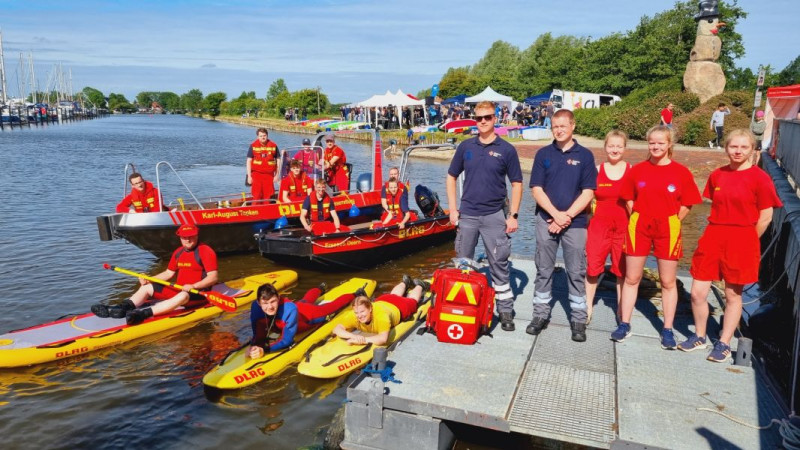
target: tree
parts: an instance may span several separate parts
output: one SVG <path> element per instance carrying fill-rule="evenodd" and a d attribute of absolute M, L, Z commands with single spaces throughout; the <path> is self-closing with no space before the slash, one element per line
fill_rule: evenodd
<path fill-rule="evenodd" d="M 109 109 L 114 110 L 119 110 L 125 112 L 135 110 L 133 106 L 126 98 L 123 94 L 110 93 L 108 101 Z"/>
<path fill-rule="evenodd" d="M 328 109 L 329 103 L 327 96 L 316 89 L 302 89 L 291 94 L 292 106 L 303 109 L 308 113 L 316 112 L 319 104 L 319 111 L 324 111 Z"/>
<path fill-rule="evenodd" d="M 796 84 L 800 83 L 800 56 L 798 56 L 790 63 L 780 72 L 778 74 L 775 81 L 775 85 L 780 86 L 784 86 L 789 85 Z"/>
<path fill-rule="evenodd" d="M 279 78 L 272 83 L 269 88 L 267 92 L 266 97 L 267 101 L 273 100 L 282 93 L 290 93 L 283 79 Z"/>
<path fill-rule="evenodd" d="M 198 89 L 192 89 L 186 93 L 181 96 L 181 107 L 192 114 L 196 114 L 200 112 L 203 106 L 203 93 Z"/>
<path fill-rule="evenodd" d="M 476 82 L 475 78 L 470 72 L 469 66 L 456 68 L 449 68 L 438 83 L 440 88 L 440 97 L 447 98 L 457 95 L 466 94 L 472 95 L 477 93 Z"/>
<path fill-rule="evenodd" d="M 97 108 L 106 108 L 106 101 L 105 97 L 102 92 L 94 88 L 86 86 L 82 91 L 84 95 L 93 106 Z"/>
<path fill-rule="evenodd" d="M 220 110 L 221 104 L 225 101 L 227 97 L 225 93 L 221 92 L 214 92 L 206 96 L 203 101 L 203 108 L 213 119 L 220 114 Z"/>
<path fill-rule="evenodd" d="M 150 108 L 153 102 L 157 102 L 157 92 L 144 91 L 137 94 L 136 99 L 136 103 L 142 108 Z"/>
<path fill-rule="evenodd" d="M 156 101 L 166 110 L 173 112 L 177 110 L 181 109 L 181 98 L 176 94 L 172 92 L 158 92 Z"/>

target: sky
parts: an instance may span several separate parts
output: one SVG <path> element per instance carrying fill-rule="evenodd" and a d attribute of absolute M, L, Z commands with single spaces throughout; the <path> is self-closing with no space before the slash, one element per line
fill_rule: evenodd
<path fill-rule="evenodd" d="M 222 91 L 235 98 L 243 91 L 254 91 L 263 98 L 271 82 L 282 77 L 291 91 L 319 87 L 333 103 L 359 101 L 388 90 L 414 93 L 433 86 L 448 68 L 475 64 L 495 40 L 504 40 L 525 50 L 541 33 L 597 38 L 634 29 L 641 18 L 672 8 L 674 0 L 563 0 L 556 2 L 535 2 L 530 0 L 452 1 L 411 0 L 405 1 L 328 0 L 296 1 L 125 0 L 109 1 L 0 0 L 0 16 L 9 96 L 17 96 L 20 52 L 33 55 L 37 83 L 42 91 L 54 84 L 55 63 L 70 71 L 75 92 L 89 85 L 105 93 L 122 93 L 131 101 L 140 91 L 170 91 L 181 94 L 195 87 L 206 93 Z M 798 56 L 800 0 L 739 0 L 738 4 L 750 14 L 737 25 L 747 53 L 736 64 L 756 70 L 760 63 L 781 70 Z"/>

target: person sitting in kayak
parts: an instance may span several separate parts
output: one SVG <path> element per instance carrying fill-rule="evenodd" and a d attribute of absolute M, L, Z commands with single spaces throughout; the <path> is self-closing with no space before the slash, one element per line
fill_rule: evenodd
<path fill-rule="evenodd" d="M 325 138 L 326 146 L 324 153 L 324 161 L 325 177 L 329 186 L 337 191 L 346 193 L 349 189 L 350 179 L 346 162 L 347 162 L 345 152 L 335 144 L 335 138 L 333 134 L 328 134 Z"/>
<path fill-rule="evenodd" d="M 300 201 L 311 195 L 313 184 L 311 180 L 302 169 L 303 163 L 299 160 L 293 159 L 290 163 L 290 171 L 281 181 L 279 196 L 280 201 L 283 203 L 295 202 Z"/>
<path fill-rule="evenodd" d="M 161 212 L 163 201 L 157 188 L 155 188 L 151 182 L 144 180 L 141 174 L 135 172 L 129 175 L 129 181 L 132 187 L 130 194 L 124 198 L 116 207 L 116 213 L 126 213 L 131 212 L 132 207 L 135 213 L 149 212 Z"/>
<path fill-rule="evenodd" d="M 336 232 L 350 230 L 347 226 L 341 225 L 332 199 L 327 193 L 327 186 L 325 180 L 319 178 L 314 184 L 315 191 L 308 196 L 304 201 L 301 208 L 300 220 L 304 228 L 313 234 L 319 235 Z"/>
<path fill-rule="evenodd" d="M 218 282 L 217 257 L 213 249 L 205 244 L 199 243 L 199 229 L 194 225 L 182 225 L 176 233 L 181 242 L 181 247 L 174 251 L 166 269 L 153 277 L 167 281 L 176 276 L 176 284 L 183 286 L 181 290 L 159 284 L 152 284 L 147 280 L 139 279 L 141 286 L 131 297 L 118 306 L 109 307 L 102 304 L 96 304 L 91 307 L 92 313 L 99 317 L 125 318 L 128 325 L 135 325 L 151 317 L 166 314 L 191 301 L 206 302 L 205 297 L 197 294 L 190 294 L 190 290 L 207 290 Z M 149 300 L 159 301 L 149 307 L 138 308 Z"/>
<path fill-rule="evenodd" d="M 249 358 L 256 359 L 261 357 L 266 353 L 282 350 L 293 344 L 296 334 L 307 330 L 318 324 L 324 323 L 328 315 L 338 311 L 353 300 L 355 296 L 364 293 L 363 289 L 359 289 L 354 293 L 345 294 L 330 302 L 319 304 L 314 303 L 325 291 L 326 286 L 323 282 L 319 287 L 313 288 L 306 292 L 302 299 L 295 302 L 286 297 L 281 297 L 278 292 L 272 284 L 265 284 L 259 287 L 257 293 L 257 301 L 252 304 L 250 315 L 251 326 L 253 334 L 248 352 Z M 270 336 L 279 333 L 279 337 L 270 343 Z"/>
<path fill-rule="evenodd" d="M 409 319 L 416 311 L 422 301 L 424 292 L 430 289 L 428 281 L 414 280 L 403 274 L 403 281 L 396 285 L 389 294 L 379 295 L 373 302 L 367 295 L 358 295 L 352 302 L 352 309 L 334 329 L 333 334 L 353 345 L 361 345 L 369 343 L 377 345 L 383 345 L 387 342 L 391 329 L 402 321 Z M 349 330 L 357 330 L 362 333 L 354 333 Z"/>
<path fill-rule="evenodd" d="M 406 189 L 400 187 L 401 183 L 395 178 L 390 178 L 386 185 L 385 198 L 381 198 L 384 205 L 384 212 L 381 218 L 381 224 L 384 226 L 397 224 L 400 229 L 405 228 L 405 224 L 410 220 L 416 220 L 418 216 L 410 211 L 408 203 L 408 193 Z"/>
<path fill-rule="evenodd" d="M 302 142 L 303 147 L 293 156 L 293 160 L 297 160 L 301 162 L 302 166 L 302 171 L 309 176 L 319 175 L 318 162 L 321 159 L 316 149 L 312 147 L 310 139 L 306 138 Z"/>

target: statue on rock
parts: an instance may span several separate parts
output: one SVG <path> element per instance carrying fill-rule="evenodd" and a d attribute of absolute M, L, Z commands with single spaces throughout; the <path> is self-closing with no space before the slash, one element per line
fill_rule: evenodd
<path fill-rule="evenodd" d="M 718 1 L 714 0 L 700 1 L 698 6 L 699 12 L 694 17 L 698 24 L 695 43 L 690 53 L 690 59 L 684 74 L 684 85 L 688 91 L 697 94 L 702 104 L 716 95 L 721 94 L 724 90 L 726 82 L 725 76 L 720 65 L 716 62 L 720 55 L 722 42 L 717 33 L 724 23 L 719 21 Z"/>

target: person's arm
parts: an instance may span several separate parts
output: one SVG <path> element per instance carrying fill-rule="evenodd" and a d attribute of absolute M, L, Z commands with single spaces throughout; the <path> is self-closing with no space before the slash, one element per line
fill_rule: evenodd
<path fill-rule="evenodd" d="M 285 304 L 283 306 L 283 313 L 282 318 L 284 325 L 280 338 L 276 342 L 264 346 L 264 351 L 272 352 L 284 349 L 290 346 L 294 341 L 298 327 L 297 308 L 292 304 Z"/>
<path fill-rule="evenodd" d="M 448 205 L 450 220 L 451 224 L 457 225 L 459 220 L 459 212 L 456 207 L 456 178 L 448 173 L 446 180 L 446 186 Z"/>
<path fill-rule="evenodd" d="M 246 160 L 246 175 L 247 183 L 248 185 L 252 185 L 252 164 L 253 158 L 249 156 Z"/>
<path fill-rule="evenodd" d="M 560 211 L 554 206 L 541 186 L 534 186 L 532 189 L 532 195 L 538 207 L 542 208 L 546 212 L 553 218 L 553 222 L 560 227 L 563 228 L 567 226 L 571 223 L 571 217 L 565 212 Z"/>
<path fill-rule="evenodd" d="M 342 324 L 338 324 L 334 329 L 332 333 L 338 337 L 342 339 L 348 340 L 360 336 L 347 330 Z"/>
<path fill-rule="evenodd" d="M 768 227 L 772 220 L 773 214 L 773 208 L 766 208 L 761 210 L 760 209 L 759 217 L 756 226 L 756 230 L 759 237 L 761 237 Z"/>
<path fill-rule="evenodd" d="M 121 202 L 117 204 L 115 212 L 119 213 L 126 213 L 130 212 L 130 209 L 132 205 L 132 194 L 130 194 L 123 198 Z"/>
<path fill-rule="evenodd" d="M 398 224 L 400 229 L 404 229 L 406 224 L 410 219 L 411 215 L 409 210 L 407 210 L 404 215 L 402 220 Z"/>
<path fill-rule="evenodd" d="M 301 223 L 305 230 L 310 232 L 311 231 L 311 227 L 307 218 L 308 212 L 308 210 L 304 208 L 301 209 L 300 219 Z"/>
<path fill-rule="evenodd" d="M 661 125 L 665 125 L 667 124 L 666 119 L 665 120 L 663 109 L 660 115 Z"/>
<path fill-rule="evenodd" d="M 288 190 L 281 190 L 280 202 L 284 203 L 288 203 L 292 201 L 289 198 L 289 194 Z"/>
<path fill-rule="evenodd" d="M 572 204 L 565 212 L 570 218 L 573 218 L 584 211 L 591 202 L 594 197 L 594 190 L 590 189 L 583 189 L 581 193 Z"/>
<path fill-rule="evenodd" d="M 330 212 L 336 231 L 339 231 L 340 227 L 340 221 L 338 217 L 338 215 L 336 211 L 331 204 L 331 208 Z"/>
<path fill-rule="evenodd" d="M 626 208 L 629 216 L 633 213 L 633 207 L 634 203 L 633 200 L 627 200 L 625 203 Z"/>
<path fill-rule="evenodd" d="M 678 219 L 682 221 L 690 211 L 692 206 L 691 205 L 687 206 L 681 205 L 678 214 Z"/>
<path fill-rule="evenodd" d="M 517 213 L 518 215 L 520 209 L 522 194 L 522 182 L 511 182 L 511 198 L 509 215 L 506 219 L 506 233 L 515 233 L 518 229 L 518 219 L 513 218 L 513 214 Z"/>

